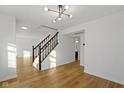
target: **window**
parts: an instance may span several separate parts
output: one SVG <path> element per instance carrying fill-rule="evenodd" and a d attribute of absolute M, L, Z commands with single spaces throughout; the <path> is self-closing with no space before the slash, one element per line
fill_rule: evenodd
<path fill-rule="evenodd" d="M 8 67 L 11 68 L 16 68 L 16 45 L 9 43 L 8 44 Z"/>
<path fill-rule="evenodd" d="M 23 51 L 23 56 L 26 57 L 30 57 L 30 51 Z"/>

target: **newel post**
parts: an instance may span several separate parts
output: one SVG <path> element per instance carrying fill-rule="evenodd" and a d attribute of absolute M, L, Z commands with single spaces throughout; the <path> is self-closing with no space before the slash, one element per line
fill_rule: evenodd
<path fill-rule="evenodd" d="M 34 63 L 34 46 L 32 46 L 32 60 Z"/>

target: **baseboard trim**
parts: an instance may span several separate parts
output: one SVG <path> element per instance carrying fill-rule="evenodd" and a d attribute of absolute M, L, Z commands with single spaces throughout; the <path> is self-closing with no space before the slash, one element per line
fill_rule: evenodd
<path fill-rule="evenodd" d="M 113 80 L 107 77 L 96 74 L 91 72 L 87 71 L 84 70 L 84 73 L 94 76 L 98 78 L 104 79 L 118 84 L 124 85 L 122 82 L 115 80 Z"/>
<path fill-rule="evenodd" d="M 1 80 L 0 79 L 0 83 L 5 82 L 6 82 L 17 79 L 17 75 L 13 75 L 15 76 L 8 77 Z"/>

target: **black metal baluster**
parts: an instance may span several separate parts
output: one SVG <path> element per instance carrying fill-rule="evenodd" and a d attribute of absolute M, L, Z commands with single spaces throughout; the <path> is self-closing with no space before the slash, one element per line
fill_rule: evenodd
<path fill-rule="evenodd" d="M 41 46 L 39 46 L 39 70 L 41 70 Z"/>

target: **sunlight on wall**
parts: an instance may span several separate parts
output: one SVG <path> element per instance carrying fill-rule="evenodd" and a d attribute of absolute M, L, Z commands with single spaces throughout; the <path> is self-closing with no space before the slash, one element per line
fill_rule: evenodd
<path fill-rule="evenodd" d="M 30 57 L 30 51 L 23 51 L 23 57 Z"/>
<path fill-rule="evenodd" d="M 55 57 L 56 57 L 56 51 L 53 50 L 50 54 L 50 56 Z"/>
<path fill-rule="evenodd" d="M 16 68 L 16 45 L 9 43 L 8 44 L 8 68 Z"/>
<path fill-rule="evenodd" d="M 56 59 L 52 57 L 49 57 L 50 61 L 52 62 L 56 62 Z"/>
<path fill-rule="evenodd" d="M 50 54 L 49 61 L 50 59 L 50 68 L 56 67 L 56 51 L 53 50 Z"/>

